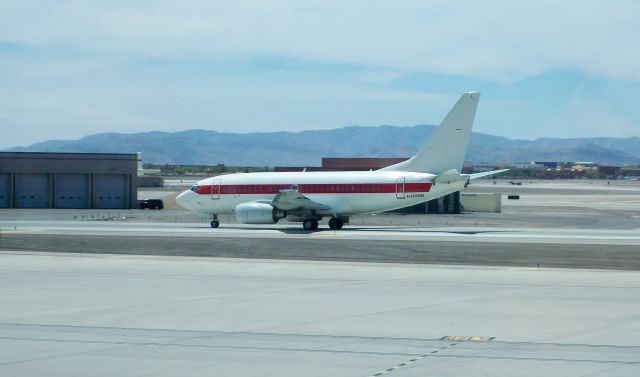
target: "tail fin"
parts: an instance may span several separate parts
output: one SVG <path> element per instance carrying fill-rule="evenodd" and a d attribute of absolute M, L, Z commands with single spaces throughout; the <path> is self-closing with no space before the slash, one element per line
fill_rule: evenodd
<path fill-rule="evenodd" d="M 464 160 L 480 94 L 479 92 L 470 92 L 462 95 L 456 104 L 415 156 L 406 161 L 386 167 L 379 170 L 391 170 L 420 172 L 437 174 L 453 169 L 461 172 Z"/>

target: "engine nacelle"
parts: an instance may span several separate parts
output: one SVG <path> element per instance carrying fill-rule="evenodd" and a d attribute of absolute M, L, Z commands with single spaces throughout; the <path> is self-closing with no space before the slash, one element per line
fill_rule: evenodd
<path fill-rule="evenodd" d="M 248 224 L 273 224 L 278 222 L 278 220 L 285 217 L 286 213 L 271 206 L 270 204 L 258 202 L 246 202 L 240 204 L 235 207 L 235 217 L 238 222 Z"/>

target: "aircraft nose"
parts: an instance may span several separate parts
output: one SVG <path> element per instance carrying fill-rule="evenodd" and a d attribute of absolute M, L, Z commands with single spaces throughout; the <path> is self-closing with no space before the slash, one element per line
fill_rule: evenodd
<path fill-rule="evenodd" d="M 189 198 L 191 192 L 189 191 L 184 191 L 183 193 L 179 194 L 176 198 L 176 203 L 186 209 L 190 209 L 191 207 Z"/>

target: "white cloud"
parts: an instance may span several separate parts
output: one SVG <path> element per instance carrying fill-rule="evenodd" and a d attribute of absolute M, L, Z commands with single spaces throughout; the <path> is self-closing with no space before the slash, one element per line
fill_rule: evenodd
<path fill-rule="evenodd" d="M 232 132 L 242 132 L 314 129 L 323 129 L 352 124 L 413 124 L 428 121 L 436 122 L 456 99 L 447 95 L 376 87 L 376 80 L 361 72 L 327 75 L 323 73 L 277 71 L 268 73 L 247 71 L 231 74 L 196 66 L 201 71 L 194 75 L 179 64 L 177 69 L 154 64 L 122 68 L 120 60 L 86 56 L 73 57 L 42 66 L 38 61 L 20 65 L 21 58 L 9 64 L 13 68 L 9 75 L 0 79 L 0 84 L 9 90 L 0 91 L 0 126 L 16 130 L 0 141 L 0 148 L 31 144 L 53 138 L 75 138 L 98 132 L 177 131 L 192 128 L 202 128 Z M 423 103 L 428 103 L 433 107 L 424 110 Z"/>
<path fill-rule="evenodd" d="M 419 76 L 423 73 L 456 77 L 458 90 L 471 77 L 499 87 L 512 87 L 541 73 L 560 70 L 580 71 L 589 76 L 622 82 L 635 93 L 640 81 L 639 25 L 640 2 L 568 1 L 221 1 L 71 1 L 4 0 L 0 6 L 0 127 L 15 130 L 0 142 L 0 148 L 55 138 L 72 138 L 103 131 L 131 132 L 156 129 L 169 131 L 201 127 L 235 132 L 329 128 L 352 124 L 377 125 L 387 123 L 402 125 L 439 121 L 456 99 L 450 90 L 423 88 L 414 91 L 391 85 L 400 78 Z M 484 97 L 476 130 L 517 137 L 534 137 L 554 131 L 561 122 L 573 124 L 566 128 L 598 133 L 596 119 L 612 118 L 610 133 L 622 136 L 633 134 L 639 118 L 635 101 L 621 110 L 610 105 L 624 96 L 603 94 L 591 109 L 584 104 L 558 113 L 541 106 Z M 270 57 L 279 63 L 293 61 L 295 66 L 268 67 Z M 513 128 L 510 124 L 526 124 L 527 130 Z"/>
<path fill-rule="evenodd" d="M 190 1 L 107 1 L 103 2 L 63 1 L 50 2 L 19 1 L 4 6 L 0 29 L 0 38 L 21 43 L 102 51 L 111 53 L 172 58 L 214 58 L 236 54 L 267 54 L 314 60 L 351 63 L 369 66 L 442 73 L 505 81 L 517 80 L 549 69 L 574 68 L 602 77 L 640 80 L 640 49 L 634 48 L 639 41 L 640 2 L 634 1 L 534 1 L 392 1 L 322 1 L 301 3 L 292 1 L 236 1 L 232 2 Z"/>

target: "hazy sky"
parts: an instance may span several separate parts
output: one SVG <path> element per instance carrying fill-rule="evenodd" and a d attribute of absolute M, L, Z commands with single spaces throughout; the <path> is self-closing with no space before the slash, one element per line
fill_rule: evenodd
<path fill-rule="evenodd" d="M 322 129 L 354 125 L 392 125 L 438 124 L 463 91 L 478 90 L 483 93 L 474 131 L 516 138 L 596 136 L 640 137 L 640 1 L 233 1 L 163 1 L 159 0 L 115 1 L 57 1 L 0 0 L 0 148 L 29 144 L 53 138 L 78 138 L 96 132 L 174 131 L 197 128 L 233 132 Z"/>

